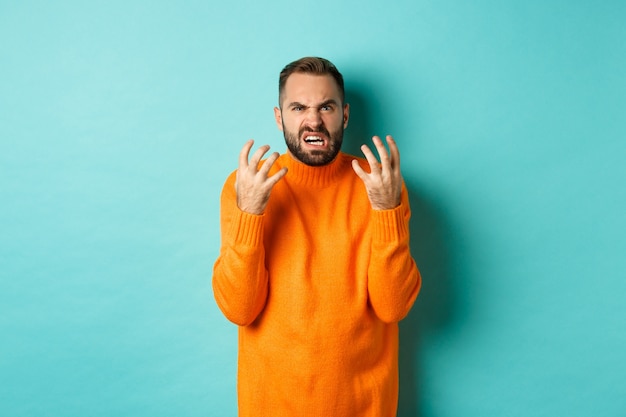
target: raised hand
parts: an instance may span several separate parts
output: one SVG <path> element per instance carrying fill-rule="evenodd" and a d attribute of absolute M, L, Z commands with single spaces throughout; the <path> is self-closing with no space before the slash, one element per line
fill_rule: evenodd
<path fill-rule="evenodd" d="M 374 144 L 380 157 L 380 164 L 374 154 L 367 145 L 362 145 L 361 149 L 370 166 L 370 174 L 363 170 L 356 160 L 351 161 L 353 169 L 360 179 L 364 182 L 372 208 L 376 210 L 384 210 L 396 208 L 400 204 L 402 184 L 403 181 L 400 169 L 400 159 L 398 147 L 392 136 L 388 135 L 386 139 L 389 149 L 388 153 L 380 137 L 374 135 L 373 140 Z"/>
<path fill-rule="evenodd" d="M 253 155 L 249 158 L 250 151 L 254 143 L 254 140 L 249 140 L 243 147 L 239 156 L 239 165 L 237 170 L 235 186 L 237 197 L 237 204 L 240 210 L 252 214 L 258 215 L 263 213 L 268 203 L 272 188 L 282 179 L 287 172 L 287 167 L 283 168 L 271 176 L 268 175 L 271 168 L 280 155 L 276 152 L 271 154 L 260 168 L 257 167 L 262 158 L 269 149 L 269 145 L 265 145 L 256 150 Z"/>

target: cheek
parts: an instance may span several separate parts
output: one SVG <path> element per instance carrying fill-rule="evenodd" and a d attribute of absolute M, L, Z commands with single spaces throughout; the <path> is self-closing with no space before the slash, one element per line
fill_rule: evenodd
<path fill-rule="evenodd" d="M 324 123 L 327 127 L 328 128 L 333 131 L 336 130 L 344 125 L 343 115 L 336 116 L 334 115 L 332 116 L 328 116 L 330 117 L 324 119 Z"/>
<path fill-rule="evenodd" d="M 297 120 L 296 120 L 293 118 L 283 118 L 283 123 L 286 130 L 288 130 L 292 131 L 298 124 Z"/>
<path fill-rule="evenodd" d="M 304 116 L 296 117 L 292 117 L 285 126 L 290 126 L 292 130 L 298 131 L 299 130 L 305 126 L 308 125 L 308 121 L 307 117 L 303 115 Z"/>

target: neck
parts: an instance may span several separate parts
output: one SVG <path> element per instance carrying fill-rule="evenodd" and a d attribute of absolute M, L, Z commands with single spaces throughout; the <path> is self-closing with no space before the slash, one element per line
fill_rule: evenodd
<path fill-rule="evenodd" d="M 287 176 L 290 182 L 298 183 L 304 185 L 314 187 L 324 187 L 333 183 L 345 168 L 349 167 L 351 159 L 341 152 L 336 156 L 334 160 L 327 164 L 322 166 L 313 166 L 307 165 L 297 159 L 289 152 L 281 157 L 283 165 L 289 169 Z"/>

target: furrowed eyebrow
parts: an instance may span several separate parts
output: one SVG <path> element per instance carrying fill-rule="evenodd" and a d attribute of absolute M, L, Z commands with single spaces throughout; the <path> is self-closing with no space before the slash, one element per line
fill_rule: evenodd
<path fill-rule="evenodd" d="M 331 105 L 338 106 L 338 105 L 337 101 L 333 99 L 329 99 L 321 103 L 318 107 L 325 107 Z"/>
<path fill-rule="evenodd" d="M 301 103 L 297 102 L 292 102 L 286 107 L 290 108 L 297 107 L 307 108 L 310 106 L 307 106 Z"/>
<path fill-rule="evenodd" d="M 287 106 L 288 108 L 299 107 L 305 108 L 314 107 L 320 108 L 323 107 L 330 105 L 338 106 L 337 100 L 333 99 L 329 99 L 315 106 L 310 106 L 297 102 L 292 102 Z"/>

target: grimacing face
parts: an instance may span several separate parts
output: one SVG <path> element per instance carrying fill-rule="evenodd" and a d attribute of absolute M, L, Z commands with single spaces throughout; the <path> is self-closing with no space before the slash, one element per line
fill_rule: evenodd
<path fill-rule="evenodd" d="M 343 139 L 343 131 L 348 126 L 349 112 L 349 104 L 343 104 L 337 84 L 331 75 L 320 75 L 304 73 L 293 73 L 286 81 L 281 98 L 280 108 L 274 108 L 275 117 L 278 128 L 283 131 L 289 154 L 304 164 L 312 166 L 321 166 L 331 163 L 340 151 Z"/>

